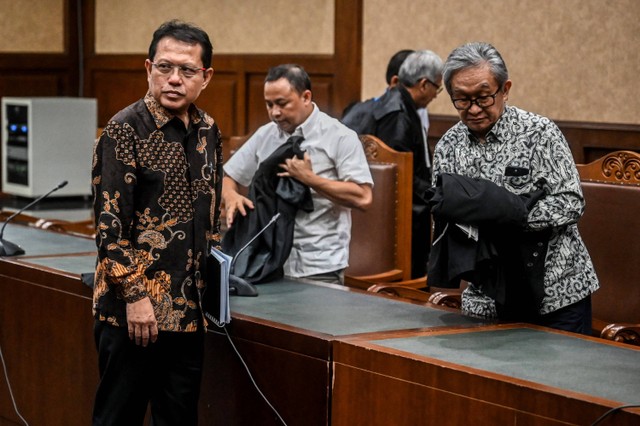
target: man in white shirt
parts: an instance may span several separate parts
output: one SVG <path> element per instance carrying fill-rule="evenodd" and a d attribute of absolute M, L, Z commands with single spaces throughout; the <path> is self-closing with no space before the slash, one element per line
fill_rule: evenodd
<path fill-rule="evenodd" d="M 356 133 L 335 119 L 322 112 L 312 100 L 311 83 L 307 72 L 299 65 L 287 64 L 271 68 L 265 80 L 264 97 L 271 122 L 258 129 L 251 137 L 225 164 L 222 197 L 226 207 L 226 223 L 231 227 L 238 212 L 245 217 L 254 207 L 254 202 L 239 193 L 240 186 L 248 186 L 260 164 L 292 136 L 300 136 L 304 139 L 300 146 L 305 152 L 304 157 L 286 159 L 278 176 L 294 178 L 310 188 L 314 207 L 312 212 L 298 211 L 295 220 L 292 250 L 284 267 L 285 275 L 296 277 L 307 277 L 335 283 L 344 283 L 344 270 L 348 265 L 348 253 L 351 230 L 351 208 L 366 210 L 372 203 L 372 179 L 363 149 Z"/>

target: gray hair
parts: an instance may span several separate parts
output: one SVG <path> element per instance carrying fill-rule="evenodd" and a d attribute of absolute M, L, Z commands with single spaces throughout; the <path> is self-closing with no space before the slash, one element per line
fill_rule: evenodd
<path fill-rule="evenodd" d="M 471 42 L 463 45 L 453 50 L 449 55 L 444 65 L 443 74 L 444 85 L 451 96 L 451 80 L 457 72 L 464 69 L 476 67 L 487 64 L 492 74 L 496 80 L 501 89 L 509 78 L 507 67 L 502 57 L 495 47 L 488 43 L 480 42 Z"/>
<path fill-rule="evenodd" d="M 398 76 L 401 84 L 407 87 L 413 87 L 424 77 L 436 85 L 442 75 L 443 63 L 441 58 L 431 50 L 419 50 L 409 55 L 401 65 Z"/>

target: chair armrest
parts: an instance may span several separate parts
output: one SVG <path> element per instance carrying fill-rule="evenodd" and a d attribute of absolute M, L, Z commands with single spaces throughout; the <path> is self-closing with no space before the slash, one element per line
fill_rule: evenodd
<path fill-rule="evenodd" d="M 461 309 L 461 294 L 458 292 L 447 292 L 439 291 L 434 293 L 433 293 L 429 299 L 429 302 L 436 305 L 439 305 L 457 309 Z"/>
<path fill-rule="evenodd" d="M 371 275 L 358 276 L 354 277 L 363 281 L 368 281 L 372 283 L 393 282 L 401 280 L 403 275 L 403 271 L 398 269 L 394 269 L 380 273 Z"/>
<path fill-rule="evenodd" d="M 403 285 L 389 284 L 374 284 L 366 290 L 371 292 L 391 295 L 400 298 L 407 299 L 424 303 L 428 302 L 431 295 L 428 292 L 420 290 L 416 288 L 401 286 Z"/>
<path fill-rule="evenodd" d="M 625 323 L 615 324 L 606 325 L 602 331 L 600 336 L 605 339 L 626 343 L 638 346 L 640 346 L 640 324 L 633 324 Z"/>

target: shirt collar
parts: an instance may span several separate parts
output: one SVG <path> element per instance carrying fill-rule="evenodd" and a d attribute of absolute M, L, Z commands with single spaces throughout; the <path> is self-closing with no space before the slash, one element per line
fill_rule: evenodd
<path fill-rule="evenodd" d="M 489 131 L 486 136 L 487 143 L 493 138 L 500 140 L 500 135 L 504 135 L 510 129 L 506 123 L 509 121 L 509 117 L 514 114 L 515 108 L 505 104 L 504 109 L 502 113 L 496 122 Z M 467 126 L 464 126 L 470 140 L 478 141 L 478 137 L 473 134 Z"/>
<path fill-rule="evenodd" d="M 291 136 L 300 136 L 308 138 L 312 130 L 316 126 L 313 124 L 317 121 L 318 113 L 318 108 L 316 104 L 312 102 L 313 109 L 311 113 L 304 122 L 297 127 L 291 135 L 278 127 L 280 137 L 288 138 Z"/>
<path fill-rule="evenodd" d="M 149 111 L 152 115 L 158 129 L 161 128 L 174 118 L 177 117 L 159 103 L 149 91 L 144 97 L 144 101 Z M 202 120 L 199 109 L 192 103 L 189 107 L 189 114 L 190 122 L 196 124 Z"/>

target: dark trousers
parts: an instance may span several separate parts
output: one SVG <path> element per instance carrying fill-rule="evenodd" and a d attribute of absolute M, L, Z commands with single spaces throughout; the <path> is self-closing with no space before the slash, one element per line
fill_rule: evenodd
<path fill-rule="evenodd" d="M 204 333 L 200 331 L 192 333 L 160 332 L 157 341 L 145 347 L 139 346 L 129 339 L 126 327 L 115 327 L 97 320 L 94 326 L 94 336 L 98 351 L 100 379 L 96 395 L 93 416 L 93 426 L 139 426 L 143 424 L 147 408 L 150 403 L 152 422 L 154 426 L 196 425 L 203 359 Z"/>
<path fill-rule="evenodd" d="M 588 335 L 592 335 L 592 318 L 591 295 L 579 301 L 547 314 L 541 315 L 536 312 L 527 312 L 527 308 L 523 306 L 519 311 L 513 307 L 509 309 L 502 309 L 497 305 L 499 319 L 507 321 L 526 322 L 565 331 L 573 332 Z"/>
<path fill-rule="evenodd" d="M 592 336 L 592 313 L 591 294 L 585 298 L 577 302 L 547 314 L 539 316 L 539 320 L 534 323 L 541 325 L 560 330 L 568 331 Z"/>

